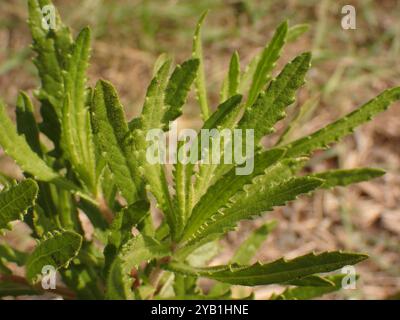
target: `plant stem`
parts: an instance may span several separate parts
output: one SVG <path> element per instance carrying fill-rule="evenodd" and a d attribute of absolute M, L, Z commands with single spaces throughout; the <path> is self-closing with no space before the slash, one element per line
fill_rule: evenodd
<path fill-rule="evenodd" d="M 59 286 L 55 288 L 57 289 L 48 290 L 44 289 L 39 285 L 35 285 L 33 286 L 23 277 L 15 275 L 10 275 L 0 274 L 0 281 L 6 281 L 13 282 L 25 285 L 33 288 L 44 293 L 53 293 L 59 295 L 68 300 L 75 299 L 76 297 L 75 293 L 69 289 L 65 287 L 61 287 Z"/>

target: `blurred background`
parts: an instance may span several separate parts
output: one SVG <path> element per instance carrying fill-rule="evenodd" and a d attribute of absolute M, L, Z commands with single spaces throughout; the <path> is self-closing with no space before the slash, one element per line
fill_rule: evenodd
<path fill-rule="evenodd" d="M 233 51 L 238 50 L 243 68 L 249 61 L 269 40 L 276 26 L 284 19 L 289 19 L 290 25 L 307 23 L 311 28 L 298 39 L 287 44 L 275 72 L 284 64 L 303 51 L 313 51 L 313 66 L 295 104 L 289 108 L 289 119 L 304 102 L 311 103 L 309 121 L 292 133 L 295 138 L 311 132 L 359 106 L 386 88 L 400 85 L 400 1 L 392 0 L 335 1 L 331 0 L 203 0 L 196 1 L 162 0 L 54 0 L 64 21 L 75 33 L 87 24 L 92 28 L 94 39 L 90 71 L 90 85 L 100 78 L 110 80 L 117 88 L 130 118 L 140 112 L 147 86 L 151 78 L 154 64 L 159 54 L 166 53 L 181 62 L 191 56 L 192 36 L 197 19 L 206 9 L 210 10 L 203 28 L 203 43 L 210 104 L 215 108 L 219 99 L 219 91 Z M 327 298 L 381 299 L 394 298 L 400 295 L 400 106 L 399 103 L 330 150 L 316 154 L 309 167 L 315 171 L 330 168 L 350 168 L 362 166 L 380 167 L 388 171 L 384 177 L 344 189 L 317 192 L 313 197 L 303 198 L 288 206 L 256 220 L 242 223 L 238 231 L 230 233 L 224 241 L 226 247 L 214 263 L 226 261 L 232 253 L 232 249 L 255 227 L 272 218 L 280 222 L 263 246 L 257 258 L 261 260 L 275 259 L 283 255 L 289 258 L 312 251 L 342 249 L 360 251 L 371 255 L 368 261 L 356 266 L 357 272 L 361 277 L 355 290 L 344 290 Z M 31 60 L 30 35 L 26 22 L 27 18 L 26 0 L 0 0 L 0 97 L 8 104 L 12 116 L 18 89 L 26 90 L 31 96 L 39 83 Z M 192 96 L 180 122 L 180 126 L 199 128 L 199 108 Z M 341 26 L 341 7 L 351 3 L 356 9 L 356 30 L 344 30 Z M 13 162 L 0 151 L 0 172 L 16 178 L 20 174 Z M 267 298 L 278 288 L 269 286 L 256 288 L 256 298 Z M 2 239 L 17 238 L 21 226 L 16 225 L 13 232 L 8 232 Z M 28 245 L 20 238 L 15 245 L 22 247 Z M 278 134 L 284 126 L 283 121 L 278 126 Z M 265 144 L 275 142 L 272 136 Z"/>

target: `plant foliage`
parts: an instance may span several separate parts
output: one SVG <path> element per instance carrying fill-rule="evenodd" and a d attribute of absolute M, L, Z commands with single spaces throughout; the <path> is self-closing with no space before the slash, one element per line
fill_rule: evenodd
<path fill-rule="evenodd" d="M 3 243 L 0 248 L 0 296 L 42 293 L 34 284 L 41 279 L 43 266 L 51 265 L 59 272 L 66 288 L 59 293 L 66 298 L 74 297 L 89 299 L 142 299 L 159 298 L 200 299 L 207 298 L 226 299 L 231 297 L 230 285 L 251 286 L 277 284 L 288 286 L 284 292 L 273 295 L 270 299 L 310 299 L 339 289 L 343 275 L 320 275 L 366 260 L 365 254 L 338 251 L 307 254 L 290 260 L 282 258 L 272 262 L 254 262 L 254 257 L 276 223 L 271 221 L 256 230 L 242 243 L 228 265 L 208 266 L 209 261 L 219 252 L 219 239 L 237 227 L 240 221 L 257 217 L 315 190 L 347 185 L 381 176 L 384 172 L 380 169 L 364 168 L 300 174 L 314 151 L 326 148 L 400 99 L 400 88 L 388 89 L 348 115 L 305 137 L 290 141 L 295 125 L 290 124 L 276 146 L 266 150 L 260 142 L 286 115 L 287 107 L 295 101 L 296 92 L 302 87 L 311 64 L 311 54 L 307 52 L 297 56 L 274 77 L 273 70 L 287 41 L 293 41 L 308 29 L 304 24 L 289 28 L 287 21 L 281 24 L 263 50 L 243 69 L 238 52 L 233 53 L 227 74 L 222 85 L 220 105 L 213 112 L 208 97 L 200 31 L 207 15 L 201 17 L 195 30 L 192 58 L 175 67 L 170 59 L 161 58 L 148 88 L 141 115 L 128 121 L 116 90 L 107 80 L 99 80 L 93 89 L 86 80 L 90 56 L 91 31 L 86 27 L 74 38 L 57 13 L 55 29 L 44 30 L 42 23 L 42 7 L 51 4 L 50 0 L 29 0 L 29 24 L 33 40 L 34 60 L 41 82 L 34 104 L 24 91 L 19 94 L 16 106 L 16 126 L 11 120 L 4 105 L 0 104 L 0 144 L 5 153 L 14 159 L 26 177 L 17 183 L 9 179 L 1 179 L 4 187 L 0 194 L 0 229 L 11 228 L 10 222 L 21 219 L 30 227 L 37 244 L 30 256 Z M 250 175 L 236 175 L 236 164 L 180 163 L 174 165 L 172 175 L 174 183 L 170 185 L 169 171 L 165 165 L 148 163 L 145 152 L 150 145 L 145 136 L 150 129 L 169 130 L 168 124 L 180 116 L 192 87 L 195 87 L 205 129 L 253 129 L 255 140 L 254 169 Z M 26 278 L 13 283 L 8 262 L 25 266 Z M 162 212 L 164 218 L 159 226 L 154 223 L 150 205 L 153 201 Z M 215 280 L 209 292 L 203 292 L 197 280 L 203 277 Z M 94 231 L 89 237 L 81 216 L 86 216 Z M 37 107 L 42 120 L 39 124 L 34 115 Z M 200 135 L 193 143 L 199 144 Z"/>

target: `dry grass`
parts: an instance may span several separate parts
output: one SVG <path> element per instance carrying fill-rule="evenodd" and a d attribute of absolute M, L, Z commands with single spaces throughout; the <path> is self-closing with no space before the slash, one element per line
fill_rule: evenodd
<path fill-rule="evenodd" d="M 357 30 L 343 30 L 340 25 L 340 7 L 348 2 L 338 1 L 198 1 L 202 4 L 189 5 L 182 1 L 113 1 L 91 0 L 81 1 L 56 1 L 67 23 L 74 26 L 74 31 L 84 24 L 91 24 L 96 36 L 90 73 L 91 79 L 105 78 L 113 82 L 119 90 L 129 115 L 138 114 L 146 88 L 152 73 L 152 65 L 159 53 L 165 51 L 174 56 L 178 62 L 190 55 L 191 43 L 190 37 L 197 18 L 208 5 L 213 8 L 206 22 L 204 33 L 207 74 L 209 78 L 210 101 L 216 106 L 219 87 L 232 51 L 237 48 L 243 62 L 247 62 L 264 44 L 278 23 L 288 17 L 291 23 L 309 23 L 312 29 L 299 40 L 289 45 L 278 68 L 299 52 L 313 50 L 314 60 L 307 84 L 298 97 L 299 105 L 311 97 L 319 97 L 319 106 L 312 119 L 297 135 L 310 132 L 348 112 L 386 88 L 400 83 L 400 68 L 398 60 L 400 52 L 400 3 L 396 1 L 351 1 L 357 10 Z M 400 290 L 400 119 L 397 105 L 328 152 L 318 154 L 309 166 L 314 170 L 341 167 L 376 166 L 388 171 L 383 178 L 348 188 L 316 193 L 312 198 L 305 198 L 258 220 L 242 223 L 238 232 L 229 234 L 224 242 L 228 249 L 217 259 L 224 260 L 252 228 L 273 217 L 279 221 L 279 226 L 268 239 L 260 252 L 259 259 L 271 259 L 283 256 L 292 257 L 313 250 L 351 249 L 368 253 L 372 259 L 356 267 L 361 277 L 357 290 L 346 290 L 330 298 L 382 299 Z M 2 1 L 0 6 L 0 95 L 12 107 L 19 88 L 31 92 L 38 84 L 26 49 L 30 41 L 23 1 Z M 192 121 L 199 112 L 197 106 L 192 102 L 181 121 L 181 126 L 198 128 L 199 123 Z M 0 171 L 16 177 L 15 167 L 8 158 L 0 157 Z M 268 298 L 271 287 L 257 289 L 257 298 Z M 239 3 L 247 3 L 247 8 Z"/>

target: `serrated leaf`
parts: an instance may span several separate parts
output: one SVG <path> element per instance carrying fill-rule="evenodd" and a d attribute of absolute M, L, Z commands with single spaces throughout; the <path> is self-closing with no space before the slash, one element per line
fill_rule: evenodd
<path fill-rule="evenodd" d="M 275 295 L 275 294 L 271 296 L 270 300 L 306 300 L 310 299 L 317 298 L 325 294 L 334 292 L 342 289 L 342 281 L 345 275 L 335 275 L 333 276 L 329 276 L 325 278 L 330 281 L 334 284 L 333 286 L 317 287 L 313 286 L 297 287 L 288 288 L 280 294 Z"/>
<path fill-rule="evenodd" d="M 226 100 L 234 95 L 238 94 L 238 89 L 239 89 L 241 73 L 240 68 L 240 60 L 239 55 L 237 51 L 235 51 L 232 55 L 229 66 L 229 70 L 227 75 L 224 80 L 220 96 L 220 100 L 221 102 L 226 101 Z"/>
<path fill-rule="evenodd" d="M 49 182 L 55 180 L 59 180 L 60 176 L 56 173 L 31 149 L 23 136 L 17 134 L 17 131 L 14 125 L 7 115 L 5 107 L 0 101 L 0 145 L 7 154 L 12 157 L 23 170 L 33 175 L 36 179 Z"/>
<path fill-rule="evenodd" d="M 84 28 L 79 34 L 73 46 L 70 57 L 67 64 L 66 69 L 63 73 L 65 96 L 63 105 L 61 122 L 62 134 L 62 145 L 66 156 L 70 162 L 80 180 L 92 193 L 96 194 L 95 158 L 91 124 L 89 111 L 86 105 L 88 98 L 86 86 L 86 71 L 88 67 L 90 52 L 90 29 Z"/>
<path fill-rule="evenodd" d="M 321 187 L 327 189 L 332 188 L 336 186 L 346 186 L 351 184 L 369 180 L 379 177 L 385 174 L 384 170 L 372 168 L 360 168 L 358 169 L 347 169 L 332 170 L 324 172 L 312 174 L 310 176 L 324 180 L 324 182 Z"/>
<path fill-rule="evenodd" d="M 63 88 L 62 73 L 63 67 L 60 62 L 55 43 L 55 39 L 60 33 L 65 31 L 62 25 L 61 27 L 59 16 L 56 22 L 56 30 L 46 30 L 42 25 L 43 16 L 41 8 L 52 3 L 50 1 L 28 0 L 29 14 L 29 21 L 28 19 L 33 40 L 33 48 L 37 55 L 35 60 L 35 64 L 38 69 L 42 84 L 41 94 L 42 99 L 48 100 L 54 108 L 58 115 L 61 115 L 61 111 L 64 87 Z M 70 52 L 59 52 L 65 54 Z M 72 40 L 70 39 L 70 45 L 72 44 Z"/>
<path fill-rule="evenodd" d="M 237 175 L 234 167 L 228 173 L 221 177 L 215 184 L 210 187 L 194 208 L 187 224 L 184 234 L 189 234 L 195 231 L 202 224 L 198 224 L 205 221 L 226 204 L 231 197 L 237 192 L 241 190 L 247 184 L 251 183 L 255 176 L 263 174 L 266 169 L 277 161 L 283 156 L 284 151 L 279 149 L 276 153 L 275 150 L 271 152 L 265 152 L 261 154 L 257 154 L 254 160 L 254 169 L 252 175 Z"/>
<path fill-rule="evenodd" d="M 133 156 L 126 146 L 125 140 L 129 132 L 128 126 L 125 119 L 124 111 L 114 87 L 108 82 L 102 80 L 97 83 L 94 94 L 94 100 L 92 106 L 92 113 L 93 129 L 96 141 L 108 166 L 114 177 L 115 182 L 122 194 L 129 204 L 134 202 L 139 198 L 140 186 L 139 173 Z"/>
<path fill-rule="evenodd" d="M 323 182 L 322 180 L 308 177 L 300 178 L 291 178 L 275 185 L 268 178 L 269 174 L 259 177 L 259 182 L 251 184 L 243 191 L 236 194 L 225 207 L 221 209 L 201 225 L 190 237 L 189 243 L 194 243 L 199 241 L 200 239 L 223 234 L 235 227 L 240 220 L 249 219 L 266 211 L 271 211 L 273 207 L 283 205 L 287 202 L 295 199 L 298 195 L 311 192 L 320 186 Z"/>
<path fill-rule="evenodd" d="M 234 263 L 242 265 L 250 264 L 252 258 L 253 258 L 258 250 L 265 241 L 268 235 L 277 225 L 277 221 L 272 221 L 267 223 L 266 223 L 252 232 L 250 234 L 240 245 L 236 251 L 234 255 L 230 261 L 230 263 Z M 212 288 L 209 293 L 209 295 L 219 295 L 229 291 L 230 289 L 230 285 L 226 283 L 217 282 Z M 190 265 L 197 266 L 192 264 Z"/>
<path fill-rule="evenodd" d="M 173 92 L 177 89 L 175 86 L 178 79 L 172 79 L 169 83 L 168 78 L 169 72 L 171 65 L 171 60 L 167 60 L 160 68 L 155 76 L 152 80 L 147 90 L 145 101 L 140 119 L 141 126 L 142 130 L 146 130 L 158 128 L 164 128 L 164 122 L 163 124 L 164 117 L 168 118 L 167 111 L 168 110 L 174 114 L 174 106 L 168 106 L 164 103 L 168 102 L 177 105 L 181 104 L 182 99 L 180 96 L 180 101 L 173 102 Z M 184 74 L 179 71 L 178 70 L 174 77 L 180 77 Z M 166 90 L 168 85 L 172 85 L 167 93 Z"/>
<path fill-rule="evenodd" d="M 0 192 L 0 230 L 8 227 L 9 223 L 15 220 L 21 219 L 28 209 L 33 206 L 38 193 L 38 187 L 36 182 L 32 179 L 22 180 L 18 185 L 10 187 L 8 190 L 4 190 Z"/>
<path fill-rule="evenodd" d="M 173 121 L 177 118 L 182 114 L 182 107 L 186 101 L 190 88 L 196 76 L 197 71 L 199 64 L 199 59 L 191 59 L 186 61 L 181 65 L 177 65 L 169 80 L 166 89 L 164 102 L 167 108 L 163 116 L 162 122 L 164 126 L 164 128 L 168 127 L 170 121 Z"/>
<path fill-rule="evenodd" d="M 339 140 L 343 137 L 349 134 L 358 126 L 372 119 L 374 116 L 388 108 L 390 104 L 400 99 L 400 87 L 384 90 L 380 95 L 371 100 L 358 109 L 350 113 L 346 116 L 336 121 L 308 136 L 306 136 L 284 146 L 288 150 L 286 156 L 289 157 L 293 157 L 301 155 L 308 155 L 318 149 L 324 149 L 330 144 Z"/>
<path fill-rule="evenodd" d="M 131 150 L 130 152 L 137 154 L 137 160 L 140 164 L 141 168 L 141 173 L 144 177 L 147 183 L 146 188 L 153 194 L 157 201 L 157 204 L 164 213 L 167 222 L 170 228 L 172 237 L 176 237 L 183 223 L 181 215 L 177 214 L 175 205 L 170 194 L 166 177 L 165 167 L 158 163 L 150 163 L 147 158 L 147 149 L 150 144 L 146 137 L 150 129 L 161 129 L 162 125 L 162 120 L 168 107 L 164 103 L 168 75 L 171 61 L 167 61 L 160 69 L 148 88 L 142 113 L 140 119 L 139 128 L 134 127 L 129 138 L 129 142 Z"/>
<path fill-rule="evenodd" d="M 145 236 L 139 235 L 131 239 L 125 244 L 111 266 L 106 283 L 106 299 L 119 300 L 133 299 L 134 295 L 132 289 L 133 279 L 132 281 L 131 272 L 133 268 L 137 269 L 142 262 L 166 256 L 170 254 L 169 248 L 165 245 L 152 238 Z"/>
<path fill-rule="evenodd" d="M 246 105 L 247 106 L 251 106 L 257 100 L 258 94 L 262 91 L 264 87 L 271 77 L 271 73 L 280 55 L 280 51 L 285 43 L 288 29 L 288 23 L 285 21 L 277 28 L 274 35 L 272 39 L 269 43 L 264 49 L 257 64 L 249 91 L 248 99 Z"/>
<path fill-rule="evenodd" d="M 319 254 L 312 253 L 290 260 L 286 260 L 282 258 L 273 262 L 265 264 L 257 263 L 250 266 L 231 265 L 225 266 L 219 266 L 204 268 L 194 268 L 174 261 L 165 267 L 169 270 L 185 274 L 201 276 L 228 283 L 235 285 L 254 286 L 259 285 L 278 284 L 285 283 L 318 273 L 323 273 L 333 271 L 347 265 L 353 265 L 366 259 L 367 255 L 337 251 L 335 252 L 326 252 Z"/>
<path fill-rule="evenodd" d="M 218 128 L 220 130 L 226 128 L 233 128 L 236 123 L 238 119 L 239 114 L 242 108 L 240 104 L 242 100 L 242 95 L 237 94 L 230 97 L 225 101 L 220 104 L 215 111 L 211 115 L 204 123 L 202 129 L 209 129 L 209 130 Z"/>
<path fill-rule="evenodd" d="M 29 258 L 26 264 L 26 276 L 29 282 L 33 283 L 36 282 L 38 277 L 41 273 L 44 266 L 48 265 L 52 266 L 57 270 L 64 267 L 67 267 L 70 262 L 78 253 L 82 244 L 82 236 L 72 231 L 55 231 L 39 242 L 39 243 Z"/>
<path fill-rule="evenodd" d="M 48 232 L 57 228 L 59 226 L 51 218 L 46 215 L 42 208 L 38 205 L 37 205 L 33 211 L 32 214 L 32 228 L 36 236 L 40 238 L 47 232 Z"/>
<path fill-rule="evenodd" d="M 179 160 L 175 167 L 174 174 L 175 181 L 178 207 L 184 218 L 184 222 L 185 224 L 194 205 L 206 190 L 218 176 L 214 174 L 215 169 L 217 169 L 219 165 L 211 164 L 201 164 L 200 167 L 199 172 L 196 176 L 196 183 L 193 187 L 192 181 L 192 177 L 194 169 L 194 163 L 182 164 Z M 216 129 L 220 130 L 233 128 L 236 123 L 242 108 L 241 103 L 242 95 L 235 95 L 219 105 L 217 109 L 205 122 L 202 128 L 208 130 Z M 195 154 L 196 160 L 200 160 L 202 147 L 201 144 L 201 139 L 198 134 L 192 146 L 197 145 L 197 154 Z M 216 139 L 210 138 L 209 144 L 212 145 Z M 223 156 L 223 148 L 221 148 L 220 158 Z M 209 157 L 213 155 L 205 153 L 205 157 Z M 183 144 L 182 142 L 178 147 L 180 148 Z M 191 152 L 195 152 L 192 147 Z M 183 207 L 183 201 L 186 205 Z M 210 181 L 209 177 L 213 177 Z"/>
<path fill-rule="evenodd" d="M 303 53 L 287 64 L 277 78 L 273 80 L 266 91 L 260 93 L 254 103 L 248 106 L 240 122 L 238 127 L 243 130 L 248 129 L 254 129 L 254 134 L 255 144 L 257 144 L 263 136 L 272 132 L 275 124 L 285 116 L 285 108 L 295 101 L 295 92 L 304 84 L 304 78 L 310 66 L 311 57 L 311 53 Z"/>
<path fill-rule="evenodd" d="M 64 85 L 62 73 L 65 68 L 66 60 L 70 53 L 72 43 L 72 39 L 70 31 L 62 22 L 57 12 L 56 14 L 55 28 L 44 29 L 42 23 L 43 16 L 42 8 L 48 5 L 52 5 L 51 0 L 28 0 L 29 16 L 28 21 L 33 41 L 33 49 L 37 55 L 34 60 L 36 66 L 41 80 L 41 88 L 39 92 L 38 97 L 42 104 L 41 110 L 41 114 L 44 121 L 40 129 L 54 142 L 56 150 L 58 148 L 60 136 L 60 128 L 59 119 L 61 119 L 62 109 L 64 97 Z"/>
<path fill-rule="evenodd" d="M 204 63 L 203 52 L 201 38 L 201 31 L 202 25 L 207 15 L 208 11 L 207 11 L 202 14 L 199 20 L 196 27 L 193 39 L 193 45 L 192 54 L 193 58 L 199 59 L 199 65 L 197 75 L 195 80 L 196 92 L 200 107 L 203 120 L 205 121 L 209 118 L 210 111 L 208 103 L 206 84 L 205 78 Z"/>
<path fill-rule="evenodd" d="M 203 160 L 199 165 L 198 173 L 196 176 L 196 180 L 190 197 L 192 202 L 192 206 L 196 204 L 200 198 L 206 191 L 210 185 L 220 177 L 215 172 L 220 166 L 224 166 L 225 145 L 229 145 L 232 141 L 225 139 L 222 133 L 225 129 L 229 130 L 231 138 L 234 135 L 233 129 L 237 123 L 238 117 L 241 111 L 242 107 L 241 103 L 242 97 L 241 95 L 234 95 L 220 105 L 217 109 L 208 119 L 204 124 L 202 129 L 206 129 L 210 130 L 215 129 L 217 134 L 214 136 L 209 138 L 209 148 L 202 149 L 202 145 L 207 138 L 208 137 L 201 137 L 193 143 L 198 143 L 198 149 L 201 153 L 198 158 Z M 220 153 L 215 155 L 213 153 L 214 144 L 220 143 Z M 217 161 L 213 159 L 216 155 Z M 229 164 L 225 166 L 232 167 Z M 217 162 L 223 162 L 220 164 Z"/>

